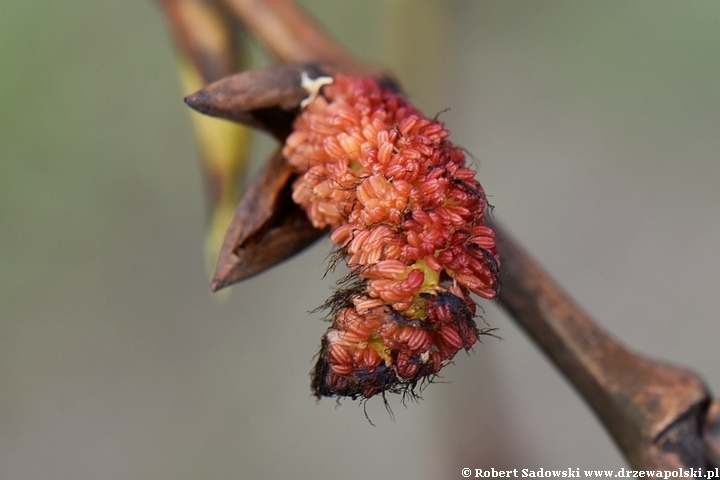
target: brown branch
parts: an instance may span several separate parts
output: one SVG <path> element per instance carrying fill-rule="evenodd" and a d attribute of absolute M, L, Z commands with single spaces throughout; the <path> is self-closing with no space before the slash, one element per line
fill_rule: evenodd
<path fill-rule="evenodd" d="M 304 12 L 292 0 L 222 0 L 233 13 L 237 16 L 264 46 L 282 62 L 310 62 L 322 60 L 331 62 L 347 68 L 349 73 L 356 73 L 365 67 L 353 58 L 333 40 Z"/>
<path fill-rule="evenodd" d="M 167 21 L 172 31 L 177 46 L 184 60 L 189 62 L 202 77 L 202 83 L 206 84 L 236 72 L 241 64 L 240 51 L 236 38 L 240 31 L 239 24 L 226 16 L 216 0 L 211 1 L 203 0 L 157 0 L 165 13 Z"/>
<path fill-rule="evenodd" d="M 502 261 L 500 303 L 547 354 L 592 407 L 611 434 L 633 467 L 669 469 L 705 466 L 701 428 L 709 401 L 709 393 L 699 378 L 690 371 L 646 359 L 628 350 L 599 327 L 596 322 L 577 306 L 555 282 L 497 221 L 492 223 Z"/>
<path fill-rule="evenodd" d="M 709 407 L 705 424 L 704 433 L 704 438 L 706 458 L 708 466 L 712 468 L 720 468 L 720 401 L 716 400 Z"/>
<path fill-rule="evenodd" d="M 369 75 L 379 78 L 391 78 L 384 70 L 372 67 L 358 60 L 332 38 L 306 13 L 291 0 L 221 0 L 262 44 L 281 62 L 330 63 L 336 66 L 338 70 L 351 75 Z"/>

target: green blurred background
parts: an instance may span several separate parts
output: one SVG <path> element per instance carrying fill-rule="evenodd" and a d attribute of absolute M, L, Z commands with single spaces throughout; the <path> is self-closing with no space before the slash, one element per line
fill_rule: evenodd
<path fill-rule="evenodd" d="M 367 404 L 373 428 L 355 403 L 311 398 L 308 374 L 325 325 L 309 312 L 329 296 L 333 279 L 322 278 L 330 245 L 327 239 L 298 257 L 238 286 L 227 303 L 210 295 L 203 260 L 205 202 L 188 117 L 174 67 L 175 52 L 159 8 L 150 1 L 76 0 L 53 2 L 0 0 L 0 465 L 1 479 L 95 479 L 460 478 L 461 468 L 619 468 L 626 465 L 602 427 L 563 378 L 493 302 L 484 302 L 485 317 L 504 340 L 488 339 L 443 372 L 444 382 L 427 388 L 422 403 L 405 408 L 393 398 L 394 423 L 378 399 Z M 720 3 L 655 1 L 530 2 L 496 1 L 305 0 L 301 3 L 356 55 L 393 68 L 416 104 L 430 116 L 451 106 L 441 117 L 453 132 L 453 140 L 469 150 L 497 214 L 585 308 L 609 330 L 642 353 L 695 368 L 714 391 L 720 391 L 720 239 Z M 256 141 L 256 165 L 272 149 L 270 140 Z"/>

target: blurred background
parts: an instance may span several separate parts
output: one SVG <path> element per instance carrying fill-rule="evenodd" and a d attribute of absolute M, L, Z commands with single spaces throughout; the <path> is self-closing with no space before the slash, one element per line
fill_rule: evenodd
<path fill-rule="evenodd" d="M 311 311 L 330 295 L 334 278 L 322 278 L 331 244 L 325 239 L 295 258 L 235 288 L 227 300 L 212 297 L 203 259 L 205 200 L 188 117 L 174 65 L 175 51 L 159 8 L 152 1 L 80 0 L 53 2 L 0 0 L 0 479 L 70 479 L 459 478 L 462 467 L 618 469 L 626 465 L 600 423 L 544 356 L 493 302 L 482 302 L 485 319 L 503 339 L 488 338 L 443 371 L 443 381 L 425 390 L 422 403 L 404 406 L 392 397 L 393 422 L 378 398 L 366 404 L 372 427 L 356 402 L 315 401 L 309 390 L 309 373 L 325 324 Z M 361 58 L 393 68 L 414 103 L 430 116 L 450 107 L 441 117 L 453 133 L 452 140 L 469 151 L 497 215 L 597 321 L 636 351 L 695 369 L 715 392 L 720 391 L 720 189 L 720 2 L 645 1 L 537 2 L 497 1 L 306 0 L 301 2 L 332 34 Z M 254 141 L 255 169 L 274 146 L 267 138 Z"/>

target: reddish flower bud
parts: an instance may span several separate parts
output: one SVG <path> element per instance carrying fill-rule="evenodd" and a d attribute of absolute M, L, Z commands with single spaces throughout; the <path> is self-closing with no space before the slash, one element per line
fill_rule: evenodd
<path fill-rule="evenodd" d="M 475 304 L 469 297 L 469 291 L 488 299 L 496 295 L 499 262 L 492 230 L 483 224 L 487 202 L 482 188 L 475 178 L 475 172 L 465 167 L 464 152 L 447 141 L 449 133 L 439 121 L 427 119 L 402 96 L 369 78 L 351 78 L 339 75 L 318 96 L 308 101 L 282 151 L 298 175 L 293 191 L 293 200 L 304 208 L 315 227 L 332 227 L 331 239 L 348 255 L 347 262 L 353 272 L 348 283 L 330 299 L 332 326 L 324 336 L 318 362 L 313 372 L 312 388 L 317 397 L 334 395 L 366 398 L 381 392 L 413 391 L 418 382 L 437 373 L 459 350 L 472 348 L 480 334 L 474 321 Z"/>

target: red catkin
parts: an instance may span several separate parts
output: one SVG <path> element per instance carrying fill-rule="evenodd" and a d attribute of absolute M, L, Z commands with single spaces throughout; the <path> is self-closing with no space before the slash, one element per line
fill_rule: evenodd
<path fill-rule="evenodd" d="M 487 201 L 473 170 L 466 167 L 464 151 L 448 142 L 449 133 L 440 122 L 423 117 L 403 96 L 369 78 L 337 75 L 321 94 L 310 100 L 297 118 L 282 153 L 298 174 L 293 186 L 293 200 L 303 207 L 316 228 L 332 228 L 331 239 L 345 254 L 354 279 L 330 299 L 332 325 L 323 337 L 320 356 L 313 372 L 312 387 L 316 396 L 345 396 L 366 398 L 382 392 L 411 392 L 420 381 L 437 373 L 459 350 L 472 348 L 480 333 L 474 321 L 476 305 L 469 295 L 470 291 L 486 299 L 496 296 L 499 261 L 492 230 L 483 223 Z"/>

